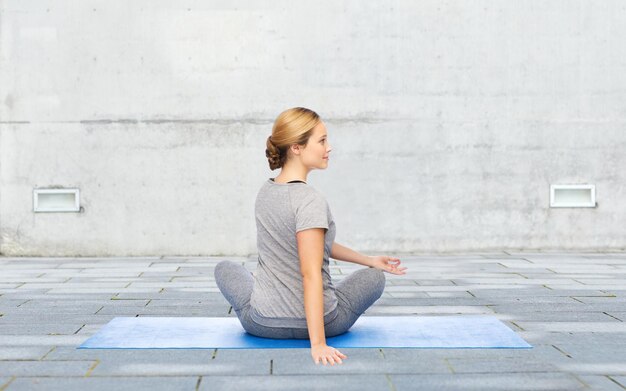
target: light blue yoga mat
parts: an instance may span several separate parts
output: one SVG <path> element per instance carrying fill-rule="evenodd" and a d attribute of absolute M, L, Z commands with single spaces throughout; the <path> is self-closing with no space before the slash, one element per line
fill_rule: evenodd
<path fill-rule="evenodd" d="M 360 317 L 347 333 L 326 339 L 329 345 L 339 348 L 533 348 L 494 316 L 463 315 L 461 316 L 410 316 Z M 284 340 L 255 337 L 245 332 L 237 318 L 175 317 L 116 317 L 81 345 L 79 349 L 207 349 L 310 348 L 309 340 Z"/>

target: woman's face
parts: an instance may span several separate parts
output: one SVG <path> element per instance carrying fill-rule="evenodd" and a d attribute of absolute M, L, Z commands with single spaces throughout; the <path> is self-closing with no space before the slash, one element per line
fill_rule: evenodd
<path fill-rule="evenodd" d="M 321 120 L 313 129 L 313 134 L 309 139 L 305 147 L 301 149 L 300 160 L 309 170 L 316 169 L 324 169 L 328 167 L 329 155 L 331 148 L 327 138 L 327 130 L 325 125 Z"/>

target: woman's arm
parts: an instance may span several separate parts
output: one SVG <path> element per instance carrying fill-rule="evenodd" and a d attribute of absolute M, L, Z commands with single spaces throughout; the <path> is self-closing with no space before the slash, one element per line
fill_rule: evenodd
<path fill-rule="evenodd" d="M 389 273 L 400 275 L 406 274 L 406 267 L 400 267 L 401 262 L 398 258 L 387 256 L 367 256 L 359 253 L 351 249 L 334 242 L 331 248 L 331 252 L 330 257 L 338 260 L 355 263 L 366 266 L 380 269 Z"/>
<path fill-rule="evenodd" d="M 301 271 L 303 279 L 305 313 L 311 346 L 311 353 L 316 364 L 321 360 L 325 366 L 328 361 L 333 366 L 335 362 L 342 363 L 341 358 L 347 358 L 342 353 L 335 349 L 326 345 L 324 325 L 324 308 L 323 291 L 322 270 L 324 251 L 324 229 L 320 228 L 314 228 L 301 231 L 296 234 Z"/>
<path fill-rule="evenodd" d="M 371 257 L 364 255 L 353 250 L 349 248 L 334 242 L 331 249 L 330 257 L 338 260 L 360 264 L 366 266 L 373 267 Z"/>

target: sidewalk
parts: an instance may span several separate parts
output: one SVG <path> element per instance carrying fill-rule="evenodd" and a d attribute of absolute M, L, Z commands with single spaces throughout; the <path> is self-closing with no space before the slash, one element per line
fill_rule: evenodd
<path fill-rule="evenodd" d="M 308 350 L 78 350 L 74 349 L 115 316 L 234 316 L 229 305 L 222 297 L 213 280 L 213 266 L 222 259 L 238 260 L 254 271 L 255 260 L 233 257 L 48 258 L 0 258 L 0 390 L 143 390 L 288 390 L 327 389 L 344 390 L 626 390 L 626 253 L 499 253 L 450 256 L 398 256 L 409 269 L 407 276 L 388 276 L 383 297 L 364 315 L 415 315 L 487 314 L 497 317 L 535 348 L 529 349 L 343 349 L 349 357 L 342 366 L 314 366 Z M 339 279 L 360 267 L 331 260 L 333 277 Z"/>

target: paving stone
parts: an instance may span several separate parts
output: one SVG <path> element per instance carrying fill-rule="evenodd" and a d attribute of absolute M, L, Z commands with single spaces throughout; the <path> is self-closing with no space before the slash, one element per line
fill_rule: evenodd
<path fill-rule="evenodd" d="M 200 284 L 201 286 L 212 287 L 217 287 L 217 284 L 214 279 L 206 276 L 175 276 L 171 278 L 170 283 L 191 283 Z M 148 282 L 153 283 L 149 279 Z"/>
<path fill-rule="evenodd" d="M 161 362 L 152 355 L 153 350 L 145 349 L 134 355 L 133 360 L 123 361 L 115 359 L 104 360 L 92 371 L 92 376 L 176 376 L 209 375 L 253 375 L 270 374 L 270 361 L 249 361 L 242 355 L 229 362 L 227 360 L 187 358 L 181 355 L 174 359 L 170 358 Z M 212 354 L 211 350 L 206 350 L 207 353 Z"/>
<path fill-rule="evenodd" d="M 387 360 L 398 363 L 415 362 L 429 362 L 435 359 L 460 359 L 477 360 L 481 359 L 490 360 L 502 360 L 507 359 L 523 361 L 539 361 L 558 362 L 571 360 L 567 356 L 551 345 L 543 344 L 536 344 L 530 349 L 501 349 L 497 348 L 489 349 L 411 349 L 389 348 L 382 349 L 382 353 Z"/>
<path fill-rule="evenodd" d="M 93 281 L 94 282 L 106 283 L 115 281 L 124 283 L 128 285 L 133 282 L 148 282 L 152 283 L 165 282 L 170 282 L 174 278 L 170 275 L 165 275 L 158 277 L 146 277 L 142 276 L 134 277 L 126 277 L 112 276 L 104 277 L 100 276 L 88 277 L 71 277 L 69 282 L 75 282 L 84 283 Z"/>
<path fill-rule="evenodd" d="M 626 291 L 625 291 L 621 289 L 618 290 L 618 289 L 611 288 L 604 291 L 608 293 L 609 294 L 613 294 L 613 295 L 622 297 L 626 296 Z"/>
<path fill-rule="evenodd" d="M 200 363 L 210 361 L 215 349 L 77 349 L 76 346 L 63 346 L 55 347 L 45 358 L 45 360 L 56 361 L 70 361 L 74 360 L 83 361 L 105 361 L 109 360 L 121 363 L 128 363 L 137 362 L 144 363 L 148 362 L 159 363 L 177 362 L 186 363 Z"/>
<path fill-rule="evenodd" d="M 611 376 L 615 375 L 622 376 L 626 375 L 626 361 L 620 362 L 615 362 L 610 358 L 606 358 L 604 362 L 573 363 L 565 364 L 556 364 L 562 371 L 580 374 L 584 374 L 607 375 Z"/>
<path fill-rule="evenodd" d="M 549 344 L 552 344 L 560 346 L 576 346 L 584 349 L 585 348 L 593 349 L 621 347 L 626 351 L 626 338 L 620 338 L 613 333 L 601 333 L 586 331 L 573 333 L 569 332 L 564 332 L 540 333 L 549 337 Z M 523 335 L 523 332 L 518 333 Z"/>
<path fill-rule="evenodd" d="M 577 378 L 583 383 L 589 386 L 589 388 L 593 390 L 612 391 L 624 391 L 624 388 L 623 388 L 607 376 L 593 375 L 578 375 Z"/>
<path fill-rule="evenodd" d="M 172 274 L 172 272 L 168 272 L 169 275 L 186 275 L 184 274 L 195 275 L 199 275 L 211 277 L 214 276 L 214 272 L 215 268 L 213 266 L 209 267 L 198 267 L 191 265 L 183 266 L 178 269 Z M 156 271 L 152 270 L 148 270 L 142 275 L 158 275 Z"/>
<path fill-rule="evenodd" d="M 575 279 L 583 277 L 594 277 L 601 274 L 572 273 L 556 273 L 551 271 L 545 272 L 538 272 L 534 271 L 526 271 L 518 272 L 516 273 L 525 278 L 530 280 L 546 278 L 548 279 L 553 278 L 562 278 Z M 616 276 L 612 275 L 604 274 L 607 278 L 613 278 Z"/>
<path fill-rule="evenodd" d="M 572 359 L 557 346 L 545 344 L 533 343 L 533 349 L 524 349 L 520 350 L 519 358 L 520 356 L 525 360 L 532 360 L 546 362 L 552 365 L 556 363 L 563 362 L 568 362 Z M 528 355 L 524 355 L 525 352 Z M 513 356 L 510 353 L 509 356 Z M 506 359 L 507 357 L 503 357 Z"/>
<path fill-rule="evenodd" d="M 3 375 L 16 376 L 18 377 L 27 376 L 85 376 L 88 372 L 97 362 L 91 361 L 0 361 L 0 371 Z"/>
<path fill-rule="evenodd" d="M 415 284 L 409 286 L 403 285 L 405 286 L 399 286 L 387 285 L 384 291 L 393 293 L 398 292 L 421 292 L 428 291 L 429 288 L 436 289 L 434 290 L 448 289 L 446 286 L 442 285 L 425 287 L 421 287 Z M 458 290 L 459 288 L 455 286 L 452 286 L 453 288 Z"/>
<path fill-rule="evenodd" d="M 586 285 L 615 285 L 626 286 L 626 279 L 620 278 L 622 279 L 612 278 L 614 279 L 582 278 L 577 278 L 576 281 Z"/>
<path fill-rule="evenodd" d="M 548 270 L 545 265 L 536 264 L 528 262 L 516 262 L 509 260 L 499 261 L 499 263 L 510 272 L 512 270 L 520 271 L 531 270 L 534 272 L 549 272 L 552 270 Z"/>
<path fill-rule="evenodd" d="M 592 297 L 586 296 L 572 296 L 572 298 L 584 303 L 593 304 L 593 303 L 614 304 L 622 304 L 626 309 L 626 296 L 622 297 L 610 296 L 599 296 L 601 297 L 593 296 Z"/>
<path fill-rule="evenodd" d="M 429 297 L 427 292 L 390 292 L 386 289 L 385 292 L 388 296 L 386 297 L 395 298 L 425 298 Z"/>
<path fill-rule="evenodd" d="M 251 259 L 248 257 L 238 257 L 234 256 L 218 257 L 214 256 L 198 257 L 176 257 L 166 256 L 161 259 L 154 261 L 154 263 L 163 262 L 178 262 L 183 260 L 187 263 L 206 264 L 216 264 L 224 260 L 230 260 L 234 262 L 245 261 Z"/>
<path fill-rule="evenodd" d="M 374 374 L 418 372 L 431 373 L 450 373 L 449 368 L 442 359 L 433 359 L 425 361 L 406 362 L 399 367 L 396 362 L 386 359 L 380 349 L 346 349 L 339 350 L 349 357 L 341 364 L 333 366 L 329 365 L 325 366 L 320 364 L 316 365 L 313 361 L 309 349 L 283 349 L 279 351 L 271 350 L 269 356 L 263 355 L 267 363 L 270 356 L 272 361 L 272 372 L 277 375 L 336 374 Z M 216 362 L 225 356 L 230 358 L 239 356 L 238 361 L 242 360 L 240 352 L 220 350 L 217 355 Z M 259 361 L 261 353 L 250 351 L 252 356 L 243 360 L 244 366 L 250 358 L 254 362 Z"/>
<path fill-rule="evenodd" d="M 178 288 L 193 287 L 202 288 L 215 287 L 216 285 L 209 282 L 203 281 L 182 281 L 178 280 L 173 282 L 133 282 L 128 285 L 129 288 Z"/>
<path fill-rule="evenodd" d="M 87 289 L 102 288 L 105 290 L 108 288 L 123 288 L 130 283 L 124 282 L 108 282 L 104 283 L 102 282 L 98 283 L 94 282 L 73 282 L 69 281 L 64 283 L 26 283 L 21 286 L 20 289 L 47 289 L 58 288 L 62 287 L 66 289 L 82 289 L 89 288 Z"/>
<path fill-rule="evenodd" d="M 509 373 L 515 373 L 520 372 L 524 373 L 539 372 L 558 372 L 558 368 L 549 362 L 534 360 L 536 359 L 528 360 L 516 358 L 478 359 L 467 357 L 460 359 L 450 358 L 446 360 L 450 365 L 454 373 L 498 373 L 502 372 Z"/>
<path fill-rule="evenodd" d="M 439 279 L 435 280 L 430 280 L 416 279 L 414 280 L 413 280 L 417 285 L 422 286 L 451 286 L 456 285 L 454 281 L 450 280 Z"/>
<path fill-rule="evenodd" d="M 464 272 L 462 273 L 451 271 L 452 278 L 458 278 L 462 279 L 467 278 L 499 279 L 508 279 L 512 278 L 519 279 L 524 279 L 528 278 L 523 274 L 518 272 L 513 271 L 493 272 Z M 556 277 L 560 276 L 552 272 L 547 271 L 544 273 L 537 273 L 538 278 L 547 278 Z"/>
<path fill-rule="evenodd" d="M 123 306 L 131 306 L 144 307 L 151 301 L 146 299 L 132 300 L 121 300 L 115 299 L 99 300 L 86 299 L 82 300 L 75 300 L 71 302 L 67 300 L 31 300 L 26 302 L 19 307 L 24 308 L 29 308 L 31 307 L 46 308 L 71 307 L 76 305 L 77 303 L 81 306 L 93 305 L 93 308 L 96 308 L 108 305 Z"/>
<path fill-rule="evenodd" d="M 589 285 L 590 284 L 584 285 L 568 285 L 564 284 L 562 285 L 546 284 L 545 287 L 549 289 L 563 289 L 578 290 L 580 295 L 581 292 L 598 290 L 607 293 L 611 293 L 619 289 L 619 285 L 609 285 L 605 284 Z"/>
<path fill-rule="evenodd" d="M 499 313 L 538 312 L 575 312 L 600 312 L 616 310 L 620 307 L 619 305 L 609 304 L 593 304 L 573 303 L 536 303 L 528 304 L 524 303 L 514 304 L 503 304 L 489 305 L 494 311 Z"/>
<path fill-rule="evenodd" d="M 108 391 L 113 390 L 120 391 L 153 390 L 194 390 L 199 380 L 198 376 L 182 377 L 156 377 L 114 377 L 58 378 L 40 377 L 30 378 L 18 378 L 13 381 L 8 389 L 10 391 L 17 391 L 21 390 L 28 391 L 34 390 L 59 391 L 79 390 L 102 391 Z"/>
<path fill-rule="evenodd" d="M 416 280 L 406 279 L 386 279 L 386 286 L 406 286 L 406 285 L 410 286 L 417 285 Z"/>
<path fill-rule="evenodd" d="M 84 269 L 79 272 L 71 274 L 67 273 L 56 273 L 54 274 L 65 275 L 72 278 L 101 278 L 106 277 L 113 278 L 117 277 L 122 278 L 139 278 L 144 276 L 144 269 L 127 269 L 121 270 L 115 269 L 111 270 L 107 269 L 103 270 L 89 269 Z M 169 272 L 160 274 L 160 276 L 171 276 L 171 272 Z"/>
<path fill-rule="evenodd" d="M 169 291 L 187 292 L 192 293 L 196 295 L 202 295 L 214 293 L 220 293 L 220 292 L 219 288 L 215 287 L 199 287 L 197 288 L 163 288 L 165 293 Z"/>
<path fill-rule="evenodd" d="M 208 314 L 213 314 L 212 316 L 226 315 L 230 309 L 230 305 L 226 304 L 219 304 L 217 305 L 189 306 L 156 306 L 152 307 L 110 306 L 106 306 L 101 310 L 97 312 L 97 314 L 106 315 L 133 316 L 137 315 L 148 316 L 164 315 L 193 316 L 211 316 Z"/>
<path fill-rule="evenodd" d="M 465 306 L 470 305 L 483 305 L 494 304 L 497 302 L 492 299 L 479 299 L 471 297 L 467 298 L 434 298 L 430 297 L 426 298 L 403 298 L 389 297 L 387 298 L 381 298 L 375 302 L 375 306 L 416 306 L 433 305 L 437 306 L 446 305 Z"/>
<path fill-rule="evenodd" d="M 102 294 L 106 293 L 112 295 L 117 294 L 121 292 L 159 292 L 161 288 L 74 288 L 64 285 L 63 287 L 57 288 L 53 288 L 48 291 L 51 294 L 70 294 L 79 295 L 96 293 L 97 294 Z"/>
<path fill-rule="evenodd" d="M 18 276 L 9 276 L 5 275 L 0 277 L 0 283 L 10 283 L 19 284 L 19 285 L 32 283 L 33 284 L 40 284 L 61 283 L 67 281 L 67 277 L 40 277 L 34 276 L 30 277 Z"/>
<path fill-rule="evenodd" d="M 70 268 L 72 269 L 79 268 L 100 269 L 118 269 L 123 270 L 131 267 L 138 268 L 136 267 L 146 268 L 151 266 L 152 262 L 146 261 L 136 262 L 127 261 L 121 262 L 117 262 L 109 258 L 105 263 L 101 262 L 99 259 L 95 259 L 91 262 L 83 262 L 85 261 L 78 262 L 62 263 L 57 266 L 58 269 Z"/>
<path fill-rule="evenodd" d="M 44 272 L 49 270 L 53 270 L 59 265 L 53 264 L 49 264 L 31 263 L 24 261 L 13 263 L 3 265 L 3 270 L 9 272 L 25 270 L 28 271 L 36 270 Z"/>
<path fill-rule="evenodd" d="M 537 322 L 521 321 L 516 323 L 525 330 L 534 331 L 534 330 L 551 332 L 555 331 L 560 332 L 579 332 L 614 333 L 622 333 L 626 335 L 626 323 L 617 321 L 609 322 Z"/>
<path fill-rule="evenodd" d="M 239 366 L 242 375 L 269 374 L 273 371 L 274 362 L 278 359 L 298 360 L 307 364 L 307 359 L 312 362 L 309 349 L 215 349 L 212 361 L 221 366 L 231 366 L 229 367 Z"/>
<path fill-rule="evenodd" d="M 17 283 L 13 283 L 15 284 L 0 284 L 0 293 L 8 293 L 17 291 L 23 284 Z"/>
<path fill-rule="evenodd" d="M 592 290 L 586 291 L 576 290 L 550 289 L 543 287 L 537 287 L 529 289 L 522 289 L 510 290 L 506 289 L 496 290 L 470 290 L 475 297 L 491 297 L 495 296 L 500 297 L 512 297 L 532 296 L 536 297 L 541 296 L 587 296 L 597 296 L 606 297 L 611 295 L 599 290 Z"/>
<path fill-rule="evenodd" d="M 18 307 L 28 302 L 30 300 L 24 299 L 12 299 L 4 298 L 0 297 L 0 308 L 13 308 Z"/>
<path fill-rule="evenodd" d="M 93 335 L 101 329 L 106 323 L 100 323 L 96 324 L 86 324 L 81 327 L 75 334 L 80 335 L 84 335 L 88 337 Z"/>
<path fill-rule="evenodd" d="M 229 305 L 226 299 L 220 294 L 218 295 L 205 295 L 191 299 L 153 299 L 145 306 L 150 307 L 167 307 L 176 306 L 199 305 Z"/>
<path fill-rule="evenodd" d="M 566 390 L 570 391 L 586 389 L 584 385 L 572 375 L 563 373 L 507 373 L 505 374 L 476 374 L 432 375 L 390 375 L 391 381 L 394 385 L 394 390 L 400 391 L 407 390 L 478 390 L 482 391 L 491 390 L 506 390 L 510 391 L 523 390 Z"/>
<path fill-rule="evenodd" d="M 626 322 L 626 312 L 614 311 L 608 311 L 607 314 L 614 317 L 619 319 L 623 322 Z"/>
<path fill-rule="evenodd" d="M 509 314 L 508 313 L 495 315 L 499 319 L 503 319 L 516 321 L 551 322 L 549 321 L 568 322 L 607 322 L 616 321 L 618 320 L 602 312 L 566 312 L 562 311 L 558 312 L 542 312 L 536 311 L 534 312 L 517 312 Z"/>
<path fill-rule="evenodd" d="M 180 297 L 173 297 L 170 295 L 163 295 L 163 292 L 159 290 L 156 292 L 152 291 L 148 292 L 130 292 L 122 291 L 112 296 L 118 299 L 125 300 L 132 300 L 143 299 L 147 300 L 160 299 L 180 299 Z M 193 297 L 188 299 L 194 299 Z"/>
<path fill-rule="evenodd" d="M 169 299 L 183 299 L 190 300 L 203 299 L 214 296 L 215 294 L 219 294 L 219 291 L 210 291 L 211 287 L 197 292 L 191 292 L 167 289 L 157 291 L 135 292 L 130 292 L 126 290 L 120 292 L 115 296 L 122 299 L 160 299 L 164 300 Z"/>
<path fill-rule="evenodd" d="M 11 347 L 2 347 L 0 350 L 0 360 L 38 360 L 48 353 L 52 348 L 47 346 L 15 346 Z"/>
<path fill-rule="evenodd" d="M 40 324 L 48 323 L 52 324 L 59 323 L 59 324 L 68 323 L 79 325 L 90 323 L 99 323 L 103 324 L 107 323 L 115 317 L 115 315 L 110 315 L 88 314 L 89 315 L 75 314 L 47 313 L 42 310 L 42 312 L 38 314 L 20 314 L 10 313 L 0 318 L 0 325 L 17 324 L 23 324 L 27 323 Z"/>
<path fill-rule="evenodd" d="M 395 314 L 494 314 L 493 310 L 485 306 L 407 306 L 372 306 L 363 314 L 371 316 L 375 316 Z"/>
<path fill-rule="evenodd" d="M 94 314 L 104 306 L 100 305 L 94 305 L 90 304 L 86 305 L 82 305 L 79 301 L 73 305 L 67 305 L 63 306 L 49 307 L 43 305 L 40 307 L 36 307 L 35 305 L 27 306 L 29 307 L 23 306 L 17 307 L 4 313 L 11 314 L 32 314 L 37 315 L 43 312 L 49 311 L 53 313 L 70 315 L 71 314 Z"/>
<path fill-rule="evenodd" d="M 508 304 L 578 304 L 581 302 L 568 296 L 530 296 L 510 297 L 506 296 L 504 297 L 489 297 L 489 304 L 501 305 Z M 480 300 L 486 301 L 488 298 L 480 298 Z"/>
<path fill-rule="evenodd" d="M 196 263 L 185 262 L 181 263 L 156 263 L 148 269 L 151 270 L 158 268 L 164 268 L 162 269 L 168 268 L 168 270 L 176 270 L 185 268 L 190 269 L 214 269 L 219 262 L 203 263 Z M 236 263 L 245 264 L 242 262 L 232 261 Z"/>
<path fill-rule="evenodd" d="M 152 266 L 145 270 L 147 273 L 148 271 L 153 272 L 169 272 L 171 273 L 176 271 L 183 268 L 181 267 L 183 266 Z M 185 265 L 186 268 L 189 265 Z"/>
<path fill-rule="evenodd" d="M 76 300 L 76 295 L 72 293 L 62 293 L 56 294 L 45 293 L 45 291 L 37 292 L 25 292 L 21 291 L 19 292 L 14 292 L 3 295 L 2 297 L 13 299 L 40 300 L 63 300 L 72 301 Z M 107 293 L 81 293 L 80 295 L 81 299 L 88 300 L 108 300 L 115 296 L 115 294 Z"/>
<path fill-rule="evenodd" d="M 44 268 L 38 268 L 32 267 L 25 269 L 20 269 L 16 270 L 12 268 L 12 265 L 1 261 L 0 258 L 0 265 L 3 265 L 3 271 L 4 271 L 3 275 L 8 276 L 26 276 L 37 277 L 43 274 L 39 270 Z"/>
<path fill-rule="evenodd" d="M 453 279 L 452 281 L 457 285 L 461 286 L 471 284 L 500 284 L 505 283 L 515 285 L 548 285 L 546 284 L 555 285 L 583 285 L 583 283 L 571 279 L 559 278 L 526 279 L 522 278 L 517 279 L 513 278 L 492 279 L 488 278 L 467 278 L 463 279 Z"/>
<path fill-rule="evenodd" d="M 83 326 L 81 325 L 64 323 L 45 324 L 41 324 L 30 322 L 19 324 L 0 324 L 0 335 L 39 335 L 43 334 L 52 335 L 59 335 L 74 334 Z"/>
<path fill-rule="evenodd" d="M 623 387 L 626 388 L 626 376 L 611 376 L 610 378 L 617 382 L 619 384 Z"/>
<path fill-rule="evenodd" d="M 561 273 L 608 273 L 619 272 L 619 268 L 615 266 L 603 265 L 594 265 L 586 266 L 588 265 L 581 266 L 565 265 L 567 266 L 562 265 L 558 266 L 554 265 L 548 265 L 547 267 L 548 269 L 560 274 Z"/>
<path fill-rule="evenodd" d="M 230 310 L 230 304 L 224 303 L 210 305 L 194 306 L 168 307 L 161 306 L 147 307 L 143 308 L 140 314 L 142 316 L 159 315 L 163 316 L 167 315 L 190 316 L 225 316 Z"/>
<path fill-rule="evenodd" d="M 469 298 L 470 297 L 474 297 L 472 294 L 466 291 L 457 291 L 455 292 L 425 292 L 428 297 L 439 298 L 450 298 L 465 297 Z"/>
<path fill-rule="evenodd" d="M 233 390 L 266 390 L 275 391 L 293 390 L 295 389 L 304 391 L 315 390 L 331 390 L 338 389 L 344 391 L 377 391 L 390 389 L 390 383 L 386 376 L 382 375 L 358 375 L 358 381 L 355 376 L 345 375 L 311 375 L 279 376 L 274 375 L 270 376 L 217 376 L 203 377 L 199 389 L 200 391 Z"/>
<path fill-rule="evenodd" d="M 0 335 L 0 347 L 11 346 L 68 346 L 66 345 L 75 346 L 80 345 L 85 339 L 85 337 L 80 335 Z"/>
<path fill-rule="evenodd" d="M 597 348 L 586 346 L 562 344 L 555 344 L 555 347 L 572 359 L 570 362 L 581 363 L 589 363 L 606 362 L 609 357 L 613 363 L 626 363 L 626 356 L 624 353 L 622 346 L 604 346 Z"/>

